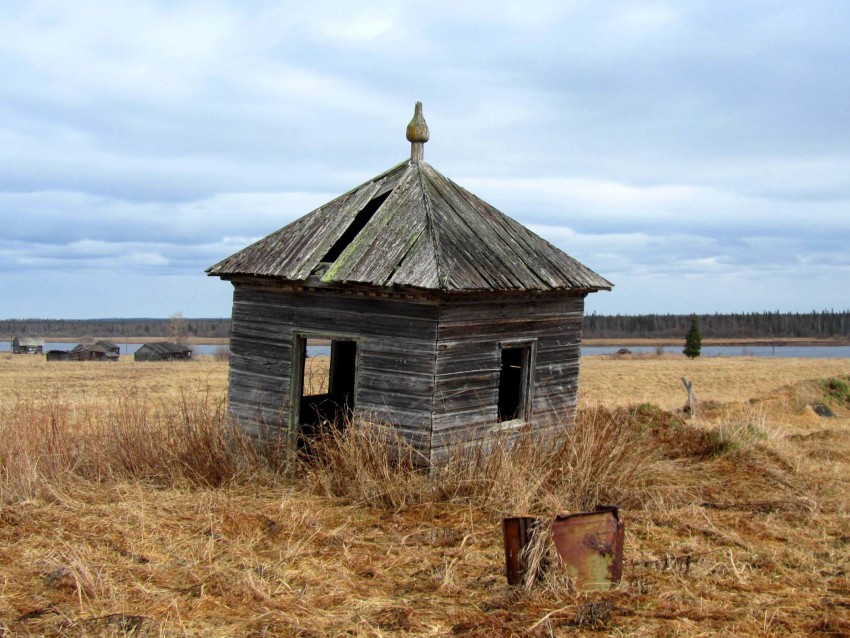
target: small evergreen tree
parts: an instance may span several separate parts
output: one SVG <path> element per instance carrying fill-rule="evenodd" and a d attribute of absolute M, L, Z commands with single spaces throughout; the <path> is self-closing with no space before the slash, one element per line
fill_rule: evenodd
<path fill-rule="evenodd" d="M 701 352 L 701 337 L 699 328 L 699 324 L 696 314 L 691 314 L 691 324 L 686 336 L 685 347 L 683 350 L 683 354 L 692 359 L 700 356 Z"/>

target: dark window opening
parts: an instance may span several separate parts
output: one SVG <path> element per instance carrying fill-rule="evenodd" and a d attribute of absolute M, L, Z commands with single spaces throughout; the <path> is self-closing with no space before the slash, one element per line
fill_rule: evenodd
<path fill-rule="evenodd" d="M 531 351 L 531 346 L 505 347 L 501 350 L 501 362 L 497 410 L 497 420 L 500 422 L 527 418 L 527 409 L 529 378 L 529 367 Z"/>
<path fill-rule="evenodd" d="M 338 239 L 321 260 L 324 263 L 332 263 L 336 261 L 341 254 L 364 228 L 384 202 L 390 196 L 390 191 L 373 199 L 362 209 L 357 214 L 352 222 L 339 239 Z"/>
<path fill-rule="evenodd" d="M 296 341 L 296 346 L 299 350 L 300 374 L 296 388 L 298 392 L 298 408 L 297 419 L 301 444 L 317 433 L 318 429 L 324 425 L 342 426 L 350 418 L 355 406 L 356 375 L 357 369 L 357 342 L 350 339 L 309 339 L 300 336 Z"/>
<path fill-rule="evenodd" d="M 329 393 L 343 398 L 344 405 L 349 412 L 354 408 L 355 375 L 357 358 L 357 345 L 355 341 L 347 340 L 333 340 L 331 348 L 331 358 L 329 372 Z"/>

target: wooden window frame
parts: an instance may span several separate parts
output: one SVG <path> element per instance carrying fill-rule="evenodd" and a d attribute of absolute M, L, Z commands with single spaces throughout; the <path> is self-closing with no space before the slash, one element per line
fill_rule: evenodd
<path fill-rule="evenodd" d="M 289 413 L 288 434 L 293 445 L 299 434 L 300 424 L 300 405 L 304 390 L 304 371 L 306 363 L 306 348 L 308 339 L 318 339 L 334 341 L 351 341 L 355 343 L 357 351 L 355 360 L 353 396 L 355 409 L 358 403 L 360 373 L 360 356 L 361 338 L 354 335 L 335 332 L 302 331 L 298 330 L 293 332 L 290 380 L 290 406 Z M 333 346 L 331 342 L 331 361 L 329 366 L 333 366 Z M 332 368 L 329 368 L 329 384 L 333 375 Z"/>
<path fill-rule="evenodd" d="M 499 420 L 498 389 L 497 390 L 496 413 L 496 420 L 499 425 L 526 423 L 531 420 L 533 413 L 533 402 L 534 396 L 535 374 L 537 363 L 537 338 L 524 338 L 520 339 L 508 339 L 498 342 L 499 379 L 501 382 L 501 370 L 502 352 L 507 349 L 523 349 L 523 373 L 521 377 L 520 399 L 518 409 L 518 415 L 513 418 L 503 421 Z"/>

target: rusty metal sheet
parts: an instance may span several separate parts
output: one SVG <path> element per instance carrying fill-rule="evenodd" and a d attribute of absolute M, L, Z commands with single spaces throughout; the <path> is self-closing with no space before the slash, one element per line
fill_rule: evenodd
<path fill-rule="evenodd" d="M 530 542 L 538 519 L 531 517 L 514 517 L 503 519 L 504 538 L 507 580 L 510 585 L 518 585 L 522 583 L 526 569 L 525 562 L 521 553 Z"/>
<path fill-rule="evenodd" d="M 576 588 L 584 590 L 604 590 L 609 589 L 621 580 L 622 574 L 624 535 L 624 525 L 620 522 L 617 507 L 600 507 L 596 511 L 557 517 L 552 524 L 552 538 L 557 552 L 568 575 L 575 579 Z"/>

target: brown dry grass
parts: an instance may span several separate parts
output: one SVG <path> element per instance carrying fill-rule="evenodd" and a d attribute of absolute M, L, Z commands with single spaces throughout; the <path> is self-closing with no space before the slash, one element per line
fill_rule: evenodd
<path fill-rule="evenodd" d="M 650 402 L 671 411 L 680 408 L 687 402 L 687 395 L 680 377 L 690 378 L 699 401 L 742 402 L 769 394 L 784 386 L 800 380 L 822 378 L 848 374 L 848 359 L 781 359 L 734 357 L 710 357 L 691 360 L 680 356 L 617 357 L 591 356 L 581 359 L 580 400 L 586 404 L 597 404 L 611 407 Z"/>
<path fill-rule="evenodd" d="M 805 406 L 824 399 L 824 388 L 806 380 L 850 374 L 848 361 L 583 359 L 580 427 L 565 450 L 525 445 L 465 460 L 454 459 L 444 471 L 426 475 L 398 463 L 360 429 L 326 441 L 316 460 L 302 462 L 290 474 L 281 473 L 275 459 L 253 453 L 224 423 L 221 409 L 227 364 L 207 360 L 183 364 L 43 364 L 33 357 L 0 359 L 0 490 L 0 635 L 196 636 L 609 635 L 841 636 L 850 634 L 850 424 L 845 407 L 832 403 L 840 419 L 822 419 Z M 615 591 L 580 595 L 555 578 L 528 592 L 510 589 L 505 582 L 499 517 L 504 513 L 550 513 L 612 499 L 622 505 L 627 529 L 625 578 Z M 680 375 L 691 377 L 704 407 L 691 421 L 659 408 L 684 404 Z"/>
<path fill-rule="evenodd" d="M 7 401 L 20 394 L 39 397 L 59 392 L 64 400 L 75 400 L 88 397 L 97 399 L 135 391 L 148 399 L 175 398 L 181 388 L 194 385 L 204 387 L 217 394 L 226 394 L 227 382 L 227 367 L 210 356 L 201 356 L 192 361 L 164 363 L 156 362 L 135 363 L 132 356 L 121 356 L 118 362 L 46 362 L 45 357 L 2 353 L 0 357 L 0 400 Z"/>

